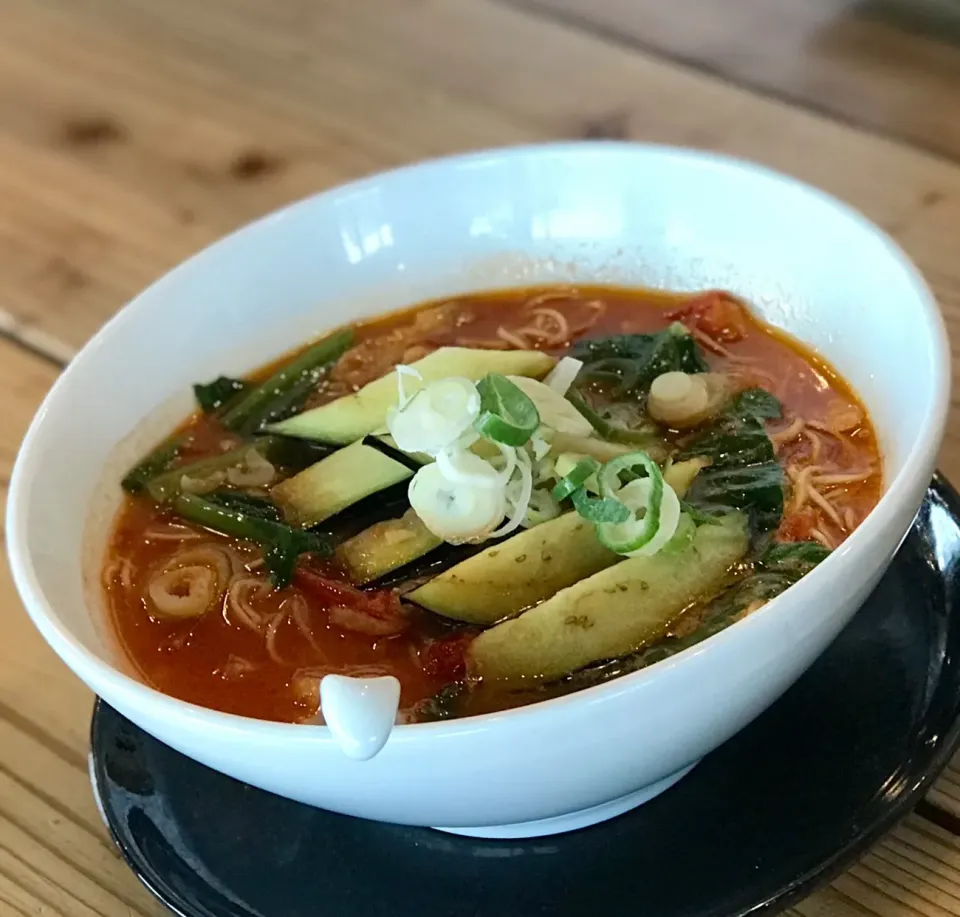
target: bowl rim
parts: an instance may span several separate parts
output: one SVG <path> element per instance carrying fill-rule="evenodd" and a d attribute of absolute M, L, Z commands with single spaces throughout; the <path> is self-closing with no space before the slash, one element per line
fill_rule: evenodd
<path fill-rule="evenodd" d="M 844 543 L 802 580 L 746 618 L 691 647 L 653 665 L 588 688 L 516 708 L 460 718 L 394 726 L 389 744 L 412 741 L 421 736 L 473 732 L 506 720 L 521 721 L 552 711 L 608 700 L 634 690 L 706 651 L 728 645 L 777 614 L 783 595 L 820 583 L 842 571 L 844 562 L 869 552 L 871 540 L 893 523 L 907 495 L 927 483 L 924 469 L 933 466 L 946 423 L 950 396 L 950 348 L 944 320 L 936 299 L 916 265 L 888 234 L 851 205 L 806 182 L 744 158 L 693 148 L 651 143 L 597 140 L 510 145 L 427 159 L 333 186 L 281 207 L 243 225 L 210 243 L 153 281 L 119 309 L 78 352 L 52 386 L 37 411 L 20 446 L 11 477 L 6 515 L 7 551 L 15 587 L 33 623 L 61 659 L 74 673 L 96 671 L 100 681 L 124 696 L 137 699 L 136 707 L 151 706 L 157 719 L 181 721 L 249 735 L 253 731 L 262 740 L 295 738 L 334 741 L 327 726 L 269 721 L 220 711 L 173 697 L 125 673 L 86 648 L 65 626 L 46 598 L 27 548 L 27 478 L 50 408 L 117 331 L 149 307 L 144 301 L 214 251 L 229 247 L 239 235 L 264 231 L 302 211 L 325 206 L 377 185 L 419 173 L 433 173 L 547 157 L 604 156 L 682 161 L 692 168 L 723 174 L 744 174 L 797 192 L 828 207 L 858 230 L 878 240 L 912 286 L 917 314 L 922 318 L 934 358 L 935 393 L 924 409 L 920 433 L 895 477 L 887 482 L 876 506 Z"/>

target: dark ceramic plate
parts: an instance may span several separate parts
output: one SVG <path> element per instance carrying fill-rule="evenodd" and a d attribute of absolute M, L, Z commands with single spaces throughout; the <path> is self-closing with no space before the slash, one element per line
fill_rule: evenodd
<path fill-rule="evenodd" d="M 229 779 L 166 748 L 101 702 L 95 713 L 92 730 L 93 779 L 109 826 L 127 861 L 151 890 L 176 912 L 193 917 L 310 917 L 318 914 L 357 917 L 511 917 L 590 914 L 671 917 L 721 917 L 782 908 L 835 876 L 917 802 L 957 746 L 960 705 L 960 616 L 954 614 L 960 553 L 960 496 L 939 478 L 932 485 L 913 530 L 877 590 L 832 647 L 775 706 L 705 760 L 685 779 L 657 799 L 612 821 L 571 834 L 519 841 L 477 841 L 426 829 L 372 823 L 302 806 Z"/>

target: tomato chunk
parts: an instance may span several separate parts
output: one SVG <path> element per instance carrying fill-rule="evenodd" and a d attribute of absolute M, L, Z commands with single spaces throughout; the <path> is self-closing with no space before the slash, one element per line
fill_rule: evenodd
<path fill-rule="evenodd" d="M 777 540 L 788 542 L 803 541 L 811 540 L 812 532 L 817 526 L 817 515 L 813 507 L 807 506 L 801 509 L 785 515 L 777 533 Z"/>
<path fill-rule="evenodd" d="M 294 572 L 294 583 L 306 596 L 315 600 L 328 609 L 330 622 L 341 629 L 376 636 L 391 636 L 403 632 L 410 623 L 404 612 L 397 594 L 390 590 L 376 590 L 362 591 L 348 584 L 323 576 L 301 566 Z"/>
<path fill-rule="evenodd" d="M 428 675 L 446 684 L 461 680 L 466 675 L 466 652 L 475 635 L 471 632 L 460 632 L 429 642 L 420 651 L 420 658 L 423 671 Z"/>
<path fill-rule="evenodd" d="M 715 340 L 726 342 L 737 342 L 745 337 L 748 329 L 746 312 L 742 304 L 728 294 L 721 291 L 710 291 L 694 297 L 682 306 L 666 313 L 666 317 L 683 323 L 692 328 L 696 328 Z"/>

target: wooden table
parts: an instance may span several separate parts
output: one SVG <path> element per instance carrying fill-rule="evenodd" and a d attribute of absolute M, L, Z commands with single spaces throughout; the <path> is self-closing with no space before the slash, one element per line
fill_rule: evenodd
<path fill-rule="evenodd" d="M 20 438 L 45 392 L 78 347 L 137 290 L 206 242 L 278 205 L 343 180 L 416 159 L 483 146 L 557 138 L 634 138 L 716 149 L 750 157 L 814 183 L 855 204 L 895 236 L 918 262 L 936 291 L 955 337 L 960 319 L 960 24 L 949 2 L 821 0 L 337 0 L 0 0 L 0 391 L 0 473 L 5 488 Z M 151 915 L 163 912 L 122 864 L 103 830 L 88 787 L 85 756 L 91 696 L 49 652 L 24 615 L 4 565 L 0 577 L 0 915 Z M 960 915 L 960 765 L 941 779 L 925 804 L 830 888 L 796 906 L 805 917 Z M 947 474 L 960 481 L 960 415 L 955 409 L 940 461 Z"/>

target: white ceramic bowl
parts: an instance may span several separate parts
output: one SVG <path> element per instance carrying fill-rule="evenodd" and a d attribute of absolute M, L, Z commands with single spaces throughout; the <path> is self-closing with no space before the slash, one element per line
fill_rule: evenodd
<path fill-rule="evenodd" d="M 35 624 L 68 666 L 111 705 L 167 744 L 229 775 L 297 800 L 364 817 L 499 836 L 546 833 L 600 820 L 643 801 L 670 784 L 774 701 L 830 643 L 871 590 L 907 532 L 933 471 L 948 404 L 949 355 L 939 310 L 919 274 L 892 241 L 854 211 L 812 188 L 752 165 L 704 153 L 639 145 L 598 143 L 508 149 L 425 163 L 326 192 L 262 219 L 195 256 L 135 299 L 86 346 L 53 388 L 26 437 L 12 480 L 7 525 L 10 558 L 18 589 Z M 99 563 L 110 516 L 119 503 L 119 471 L 190 409 L 190 383 L 222 373 L 240 374 L 332 326 L 427 299 L 488 288 L 573 280 L 685 288 L 724 287 L 748 298 L 765 318 L 810 344 L 831 361 L 861 394 L 878 429 L 886 467 L 886 495 L 862 526 L 820 567 L 765 608 L 694 649 L 611 683 L 523 709 L 448 722 L 397 727 L 380 755 L 364 763 L 345 757 L 326 728 L 267 723 L 213 712 L 161 695 L 138 680 L 105 629 L 99 593 Z"/>

